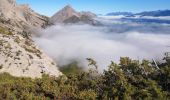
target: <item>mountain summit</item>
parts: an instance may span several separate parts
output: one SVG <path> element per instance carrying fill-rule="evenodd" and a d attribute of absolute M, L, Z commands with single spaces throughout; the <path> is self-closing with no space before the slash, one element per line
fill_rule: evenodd
<path fill-rule="evenodd" d="M 83 23 L 90 24 L 94 25 L 97 24 L 97 20 L 96 22 L 93 18 L 97 16 L 96 15 L 90 12 L 78 12 L 71 7 L 73 6 L 68 5 L 66 6 L 55 14 L 49 19 L 49 21 L 51 24 L 62 23 L 66 23 L 64 24 L 69 23 Z"/>
<path fill-rule="evenodd" d="M 73 16 L 80 17 L 79 14 L 80 13 L 78 13 L 69 5 L 66 6 L 58 12 L 55 14 L 50 18 L 50 22 L 53 22 L 51 23 L 55 22 L 59 22 L 60 23 L 69 18 Z"/>
<path fill-rule="evenodd" d="M 20 29 L 24 29 L 28 27 L 41 27 L 47 22 L 48 18 L 37 13 L 32 10 L 29 6 L 30 5 L 25 4 L 19 5 L 16 3 L 16 0 L 0 0 L 0 16 L 1 20 L 6 21 L 4 22 L 8 22 L 8 24 L 12 26 L 12 28 L 17 25 Z"/>

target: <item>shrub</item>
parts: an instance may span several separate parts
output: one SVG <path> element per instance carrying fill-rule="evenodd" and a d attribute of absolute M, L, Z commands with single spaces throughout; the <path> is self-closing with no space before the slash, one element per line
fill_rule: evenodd
<path fill-rule="evenodd" d="M 22 99 L 33 99 L 37 100 L 41 99 L 46 100 L 82 100 L 112 100 L 116 99 L 123 100 L 144 100 L 142 99 L 151 100 L 166 100 L 170 99 L 170 93 L 169 82 L 170 78 L 169 71 L 170 67 L 166 63 L 159 65 L 160 70 L 146 70 L 145 72 L 149 73 L 148 75 L 144 75 L 140 68 L 149 68 L 153 66 L 146 61 L 141 63 L 138 61 L 127 58 L 122 58 L 122 62 L 119 64 L 112 62 L 107 70 L 102 73 L 98 73 L 97 68 L 98 68 L 96 63 L 91 63 L 92 58 L 89 65 L 94 67 L 88 72 L 84 71 L 78 67 L 77 63 L 73 63 L 68 65 L 67 67 L 63 67 L 62 71 L 64 72 L 66 76 L 61 76 L 57 78 L 48 76 L 49 75 L 44 75 L 40 78 L 35 79 L 20 77 L 14 77 L 6 73 L 0 74 L 0 99 L 4 100 L 9 99 L 15 100 Z"/>

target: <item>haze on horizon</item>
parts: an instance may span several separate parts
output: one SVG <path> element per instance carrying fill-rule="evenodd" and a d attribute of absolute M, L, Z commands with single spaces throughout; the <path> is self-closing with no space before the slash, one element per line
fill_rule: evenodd
<path fill-rule="evenodd" d="M 43 0 L 45 1 L 39 0 L 17 0 L 17 3 L 20 4 L 28 4 L 30 5 L 32 9 L 41 14 L 43 14 L 47 16 L 51 16 L 65 6 L 69 4 L 73 6 L 76 10 L 81 11 L 89 11 L 93 12 L 97 14 L 104 14 L 112 12 L 125 12 L 123 11 L 130 12 L 135 12 L 133 13 L 145 11 L 161 10 L 170 9 L 169 3 L 170 5 L 170 0 L 80 0 L 82 1 L 74 0 L 49 0 L 51 1 Z"/>

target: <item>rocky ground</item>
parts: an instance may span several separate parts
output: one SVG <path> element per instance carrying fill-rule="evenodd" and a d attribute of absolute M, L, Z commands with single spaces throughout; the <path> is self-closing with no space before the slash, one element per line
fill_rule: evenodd
<path fill-rule="evenodd" d="M 29 5 L 17 5 L 15 0 L 0 0 L 0 73 L 7 72 L 14 76 L 32 77 L 33 78 L 42 76 L 42 74 L 48 74 L 52 76 L 56 76 L 57 77 L 62 74 L 58 69 L 56 63 L 44 53 L 41 49 L 37 47 L 33 40 L 32 42 L 30 33 L 30 29 L 43 27 L 47 20 L 47 17 L 42 16 L 36 13 L 27 6 Z"/>

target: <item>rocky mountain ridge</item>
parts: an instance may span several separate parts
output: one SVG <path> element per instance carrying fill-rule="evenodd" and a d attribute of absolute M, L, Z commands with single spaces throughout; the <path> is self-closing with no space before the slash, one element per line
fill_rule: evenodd
<path fill-rule="evenodd" d="M 49 57 L 39 48 L 38 47 L 31 38 L 30 34 L 28 33 L 29 29 L 34 28 L 41 28 L 43 24 L 45 24 L 47 20 L 47 18 L 36 13 L 32 10 L 30 9 L 28 5 L 17 5 L 15 0 L 0 0 L 0 51 L 0 73 L 2 73 L 6 72 L 14 76 L 21 77 L 29 77 L 34 78 L 38 77 L 39 78 L 44 74 L 50 74 L 48 75 L 57 77 L 62 74 L 58 69 L 56 63 Z"/>
<path fill-rule="evenodd" d="M 25 4 L 21 5 L 16 4 L 16 0 L 0 0 L 0 19 L 1 17 L 0 21 L 6 25 L 6 24 L 10 24 L 8 26 L 12 25 L 13 26 L 9 28 L 17 28 L 14 30 L 18 29 L 18 31 L 20 31 L 28 29 L 32 27 L 37 27 L 39 28 L 43 26 L 48 20 L 48 18 L 37 13 L 32 10 L 29 6 L 30 5 Z"/>
<path fill-rule="evenodd" d="M 50 18 L 49 19 L 49 23 L 56 24 L 61 23 L 59 24 L 63 23 L 65 24 L 72 23 L 83 23 L 92 25 L 96 25 L 100 22 L 97 22 L 94 18 L 97 16 L 93 13 L 89 12 L 78 12 L 75 10 L 69 5 L 66 6 L 55 14 Z"/>

